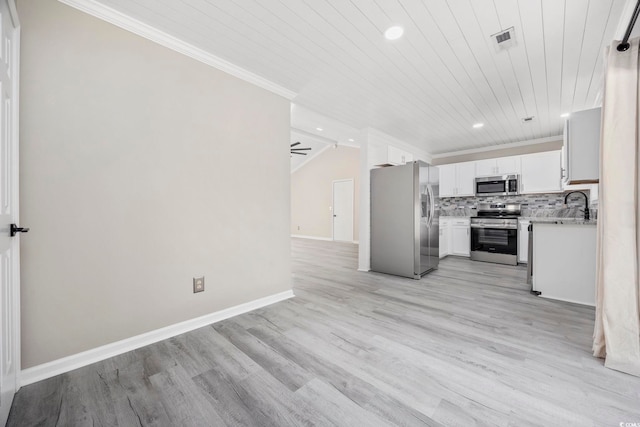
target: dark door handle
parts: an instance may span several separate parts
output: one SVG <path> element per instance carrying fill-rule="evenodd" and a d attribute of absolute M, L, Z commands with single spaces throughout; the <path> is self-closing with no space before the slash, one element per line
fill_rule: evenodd
<path fill-rule="evenodd" d="M 334 213 L 333 217 L 337 217 L 336 213 L 335 215 Z"/>
<path fill-rule="evenodd" d="M 16 235 L 16 234 L 20 232 L 24 232 L 25 233 L 29 231 L 29 228 L 17 227 L 17 225 L 12 223 L 11 225 L 10 223 L 10 236 L 12 237 Z"/>

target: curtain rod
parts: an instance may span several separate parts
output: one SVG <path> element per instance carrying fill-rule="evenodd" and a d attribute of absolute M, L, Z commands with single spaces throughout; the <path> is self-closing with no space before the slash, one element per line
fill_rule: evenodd
<path fill-rule="evenodd" d="M 633 14 L 629 23 L 622 41 L 617 47 L 617 50 L 621 52 L 628 50 L 630 46 L 628 42 L 629 37 L 638 17 L 640 13 L 640 0 L 638 0 L 635 7 Z"/>

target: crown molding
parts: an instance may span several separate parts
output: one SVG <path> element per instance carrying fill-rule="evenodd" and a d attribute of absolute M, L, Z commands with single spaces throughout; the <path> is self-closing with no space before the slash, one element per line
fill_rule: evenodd
<path fill-rule="evenodd" d="M 227 73 L 233 76 L 267 90 L 290 100 L 297 96 L 297 93 L 283 87 L 217 56 L 168 34 L 160 30 L 93 0 L 57 0 L 62 3 L 142 37 Z"/>
<path fill-rule="evenodd" d="M 535 139 L 511 143 L 496 145 L 474 149 L 464 150 L 431 155 L 433 159 L 437 159 L 476 153 L 487 152 L 506 149 L 552 142 L 563 140 L 563 135 L 557 135 L 559 136 L 554 136 Z"/>

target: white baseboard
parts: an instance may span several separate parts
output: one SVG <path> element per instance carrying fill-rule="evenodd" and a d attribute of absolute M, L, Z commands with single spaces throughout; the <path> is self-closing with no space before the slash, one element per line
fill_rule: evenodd
<path fill-rule="evenodd" d="M 572 299 L 559 298 L 551 296 L 551 297 L 540 294 L 539 297 L 551 300 L 566 302 L 574 304 L 582 305 L 584 306 L 595 307 L 595 304 L 593 303 L 581 301 L 572 300 Z"/>
<path fill-rule="evenodd" d="M 371 270 L 369 269 L 358 268 L 357 271 L 364 272 L 368 272 Z"/>
<path fill-rule="evenodd" d="M 326 241 L 335 241 L 331 238 L 323 237 L 312 236 L 306 235 L 292 234 L 291 237 L 308 239 Z M 339 242 L 342 243 L 348 243 L 359 244 L 359 241 L 355 240 L 351 242 L 346 241 L 344 242 Z"/>
<path fill-rule="evenodd" d="M 196 318 L 158 329 L 122 340 L 26 369 L 22 370 L 19 377 L 19 386 L 25 386 L 96 362 L 185 333 L 235 316 L 239 315 L 294 297 L 294 291 L 290 290 L 245 303 Z"/>
<path fill-rule="evenodd" d="M 333 239 L 332 238 L 322 237 L 312 236 L 304 235 L 292 234 L 291 237 L 302 238 L 316 240 L 329 241 L 333 241 Z"/>

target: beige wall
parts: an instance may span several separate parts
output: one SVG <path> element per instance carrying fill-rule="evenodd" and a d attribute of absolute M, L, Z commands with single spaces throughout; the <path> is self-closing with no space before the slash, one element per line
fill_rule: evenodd
<path fill-rule="evenodd" d="M 328 209 L 332 206 L 333 180 L 354 179 L 354 240 L 358 241 L 359 196 L 359 149 L 350 147 L 338 146 L 338 148 L 328 148 L 299 169 L 291 174 L 291 234 L 327 238 L 332 238 L 332 212 Z"/>
<path fill-rule="evenodd" d="M 463 162 L 495 158 L 512 156 L 558 150 L 562 149 L 563 142 L 562 137 L 558 137 L 558 141 L 553 141 L 516 147 L 498 149 L 474 153 L 463 154 L 437 158 L 434 158 L 431 163 L 434 165 L 438 165 Z"/>
<path fill-rule="evenodd" d="M 22 238 L 22 368 L 28 367 L 290 289 L 290 190 L 289 149 L 290 103 L 285 99 L 55 1 L 21 0 L 18 5 L 22 24 L 21 123 L 21 223 L 30 225 L 32 231 Z M 206 276 L 206 291 L 192 294 L 192 277 Z"/>

